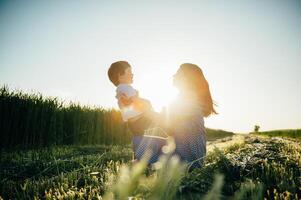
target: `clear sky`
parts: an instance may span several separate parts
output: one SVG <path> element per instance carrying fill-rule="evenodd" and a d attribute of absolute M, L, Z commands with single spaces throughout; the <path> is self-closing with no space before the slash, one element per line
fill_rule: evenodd
<path fill-rule="evenodd" d="M 111 63 L 118 60 L 128 60 L 133 67 L 134 76 L 134 87 L 138 89 L 141 96 L 150 99 L 157 111 L 175 96 L 175 90 L 172 86 L 172 77 L 181 63 L 190 62 L 198 65 L 202 68 L 210 86 L 213 99 L 220 105 L 217 109 L 220 114 L 206 119 L 206 126 L 238 132 L 250 132 L 256 123 L 264 130 L 294 128 L 301 128 L 301 1 L 279 0 L 259 1 L 175 1 L 83 1 L 60 0 L 42 1 L 0 1 L 0 85 L 6 84 L 12 89 L 17 88 L 27 92 L 36 91 L 48 96 L 57 96 L 66 101 L 72 100 L 87 105 L 94 105 L 108 108 L 117 106 L 114 87 L 107 78 L 107 70 Z"/>

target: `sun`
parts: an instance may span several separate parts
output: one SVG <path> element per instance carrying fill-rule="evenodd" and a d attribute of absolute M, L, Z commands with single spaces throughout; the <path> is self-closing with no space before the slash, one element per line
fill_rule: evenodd
<path fill-rule="evenodd" d="M 162 86 L 161 84 L 157 84 L 159 85 L 156 85 L 157 90 L 150 90 L 146 92 L 146 98 L 147 98 L 151 101 L 152 105 L 155 110 L 155 111 L 159 112 L 161 111 L 163 107 L 167 106 L 175 99 L 177 95 L 177 91 L 174 87 L 170 86 Z"/>
<path fill-rule="evenodd" d="M 139 92 L 139 96 L 142 98 L 146 98 L 146 99 L 150 100 L 155 111 L 160 112 L 162 108 L 169 105 L 176 97 L 178 93 L 177 89 L 173 86 L 172 81 L 172 74 L 162 70 L 159 74 L 155 71 L 149 70 L 147 74 L 146 72 L 143 76 L 138 76 L 134 82 L 135 88 L 137 88 Z"/>

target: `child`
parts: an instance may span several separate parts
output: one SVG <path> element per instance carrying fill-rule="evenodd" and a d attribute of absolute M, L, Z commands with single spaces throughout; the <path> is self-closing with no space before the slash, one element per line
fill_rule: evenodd
<path fill-rule="evenodd" d="M 139 97 L 138 91 L 134 89 L 131 85 L 133 82 L 133 75 L 131 69 L 131 67 L 129 63 L 125 61 L 117 61 L 119 62 L 112 63 L 108 71 L 108 75 L 110 80 L 116 87 L 116 97 L 118 100 L 118 104 L 122 115 L 123 121 L 128 122 L 129 127 L 133 135 L 143 135 L 145 130 L 152 125 L 152 121 L 148 116 L 147 118 L 147 113 L 152 111 L 152 107 L 149 101 L 145 99 Z"/>
<path fill-rule="evenodd" d="M 134 89 L 131 85 L 133 82 L 133 76 L 130 64 L 125 61 L 118 61 L 111 65 L 108 71 L 108 75 L 110 80 L 116 87 L 116 97 L 118 100 L 118 104 L 121 110 L 122 117 L 125 122 L 128 122 L 128 125 L 133 135 L 133 146 L 135 162 L 141 159 L 147 150 L 151 149 L 152 154 L 149 160 L 149 164 L 157 162 L 162 151 L 161 152 L 162 147 L 166 144 L 165 138 L 146 136 L 144 134 L 145 130 L 146 130 L 153 126 L 157 123 L 154 116 L 157 114 L 152 111 L 152 107 L 149 101 L 145 99 L 140 98 L 137 90 Z"/>

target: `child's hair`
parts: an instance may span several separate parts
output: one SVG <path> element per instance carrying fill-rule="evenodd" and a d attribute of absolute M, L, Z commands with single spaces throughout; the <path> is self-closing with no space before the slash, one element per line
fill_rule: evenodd
<path fill-rule="evenodd" d="M 126 69 L 130 67 L 131 67 L 129 63 L 126 61 L 119 61 L 112 63 L 109 69 L 108 70 L 108 75 L 111 82 L 116 86 L 118 86 L 119 82 L 118 80 L 119 76 L 119 75 L 123 75 Z"/>

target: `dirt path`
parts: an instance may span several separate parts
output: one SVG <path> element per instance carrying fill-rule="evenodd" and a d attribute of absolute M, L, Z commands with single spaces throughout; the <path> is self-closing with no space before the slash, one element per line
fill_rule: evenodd
<path fill-rule="evenodd" d="M 229 137 L 225 137 L 227 138 L 220 139 L 213 141 L 208 141 L 207 144 L 207 151 L 209 152 L 213 150 L 214 148 L 218 148 L 221 149 L 225 148 L 234 144 L 241 144 L 245 142 L 245 138 L 247 135 L 236 134 L 236 135 Z"/>

